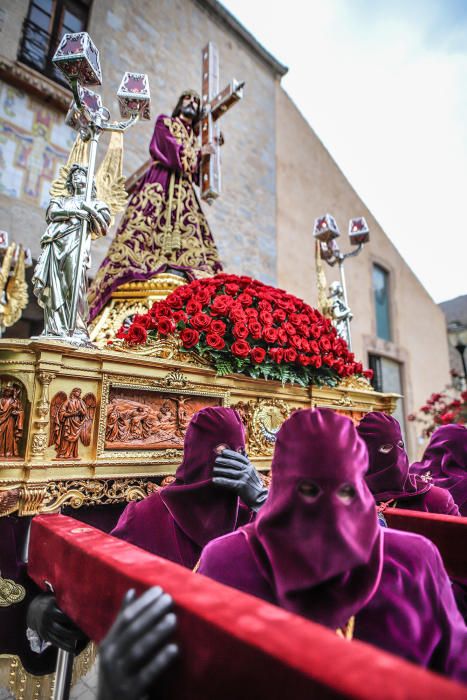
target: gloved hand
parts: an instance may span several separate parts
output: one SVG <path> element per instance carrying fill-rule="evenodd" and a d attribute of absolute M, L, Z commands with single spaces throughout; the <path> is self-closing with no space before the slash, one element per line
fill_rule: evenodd
<path fill-rule="evenodd" d="M 258 511 L 267 499 L 268 491 L 264 486 L 260 477 L 246 455 L 225 448 L 220 455 L 216 458 L 213 470 L 213 483 L 236 492 L 243 502 L 254 511 Z"/>
<path fill-rule="evenodd" d="M 65 613 L 62 612 L 58 606 L 54 595 L 47 593 L 39 595 L 33 599 L 29 606 L 27 614 L 27 625 L 36 632 L 42 640 L 46 641 L 63 650 L 70 652 L 75 652 L 77 644 L 87 640 L 87 638 Z"/>
<path fill-rule="evenodd" d="M 97 700 L 140 700 L 162 673 L 178 655 L 178 647 L 173 643 L 168 642 L 176 627 L 176 618 L 172 610 L 172 598 L 159 587 L 152 587 L 137 599 L 134 590 L 128 591 L 124 598 L 120 612 L 107 635 L 101 643 L 99 650 L 99 675 Z"/>

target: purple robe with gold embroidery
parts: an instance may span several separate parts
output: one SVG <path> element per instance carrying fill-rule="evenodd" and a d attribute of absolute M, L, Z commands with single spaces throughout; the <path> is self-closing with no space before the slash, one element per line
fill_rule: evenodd
<path fill-rule="evenodd" d="M 157 119 L 149 150 L 154 161 L 136 185 L 119 228 L 99 269 L 89 292 L 90 321 L 98 314 L 110 297 L 113 291 L 123 284 L 136 281 L 144 281 L 169 268 L 184 270 L 190 279 L 194 278 L 198 270 L 212 275 L 222 270 L 216 246 L 194 189 L 199 176 L 200 154 L 196 136 L 191 128 L 178 117 L 172 118 L 161 114 Z M 170 208 L 171 216 L 166 215 Z"/>

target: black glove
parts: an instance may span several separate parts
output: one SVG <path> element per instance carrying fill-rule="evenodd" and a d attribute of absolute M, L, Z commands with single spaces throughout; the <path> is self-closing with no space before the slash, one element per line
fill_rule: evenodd
<path fill-rule="evenodd" d="M 87 640 L 86 636 L 80 630 L 58 607 L 54 595 L 47 593 L 39 595 L 33 599 L 29 606 L 27 614 L 27 625 L 37 633 L 42 640 L 46 641 L 63 650 L 70 652 L 75 652 L 78 644 Z"/>
<path fill-rule="evenodd" d="M 99 651 L 99 676 L 97 700 L 140 700 L 162 673 L 178 655 L 178 646 L 168 642 L 176 627 L 176 618 L 172 610 L 172 598 L 159 587 L 152 587 L 137 599 L 134 590 L 128 591 L 124 598 L 121 610 L 107 635 L 101 643 Z"/>
<path fill-rule="evenodd" d="M 267 499 L 268 491 L 264 486 L 262 480 L 249 460 L 244 454 L 226 449 L 216 458 L 213 470 L 213 483 L 236 492 L 243 502 L 254 511 L 258 511 Z"/>

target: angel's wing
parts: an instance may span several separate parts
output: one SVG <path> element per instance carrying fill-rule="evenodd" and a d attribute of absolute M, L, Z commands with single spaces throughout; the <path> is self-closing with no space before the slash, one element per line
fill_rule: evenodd
<path fill-rule="evenodd" d="M 123 175 L 123 134 L 120 132 L 112 132 L 108 148 L 105 156 L 96 175 L 96 181 L 97 195 L 98 199 L 104 201 L 108 206 L 113 217 L 119 212 L 124 210 L 126 206 L 128 196 L 125 187 L 125 179 Z"/>
<path fill-rule="evenodd" d="M 7 301 L 4 312 L 4 320 L 3 322 L 6 327 L 10 327 L 20 319 L 23 310 L 27 305 L 29 300 L 27 284 L 25 274 L 25 253 L 23 247 L 20 245 L 17 259 L 13 273 L 8 279 L 6 287 L 6 295 Z"/>
<path fill-rule="evenodd" d="M 50 416 L 49 439 L 48 446 L 55 444 L 59 427 L 58 418 L 58 414 L 63 404 L 67 400 L 67 396 L 65 392 L 61 391 L 61 392 L 56 393 L 52 399 L 50 406 Z"/>
<path fill-rule="evenodd" d="M 88 143 L 82 140 L 79 134 L 78 134 L 70 153 L 66 164 L 60 168 L 58 177 L 53 180 L 49 192 L 52 197 L 70 196 L 65 186 L 66 181 L 70 168 L 73 163 L 78 163 L 82 165 L 88 165 Z"/>
<path fill-rule="evenodd" d="M 12 242 L 8 247 L 3 258 L 0 270 L 0 295 L 6 288 L 7 282 L 8 282 L 11 265 L 16 248 L 16 243 Z"/>
<path fill-rule="evenodd" d="M 80 436 L 81 441 L 84 446 L 89 446 L 91 441 L 92 431 L 92 427 L 97 404 L 96 398 L 93 393 L 87 393 L 83 398 L 83 400 L 86 405 L 86 417 L 83 425 L 81 429 Z"/>

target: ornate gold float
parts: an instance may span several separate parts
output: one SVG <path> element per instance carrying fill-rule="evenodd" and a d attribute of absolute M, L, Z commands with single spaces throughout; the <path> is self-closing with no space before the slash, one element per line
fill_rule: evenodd
<path fill-rule="evenodd" d="M 249 454 L 257 467 L 264 471 L 269 469 L 276 431 L 293 410 L 315 406 L 328 406 L 357 420 L 371 409 L 393 412 L 398 395 L 376 393 L 364 379 L 347 378 L 336 388 L 311 386 L 307 388 L 235 375 L 219 377 L 206 361 L 193 353 L 181 352 L 176 340 L 160 340 L 142 348 L 78 349 L 61 342 L 5 339 L 0 341 L 0 388 L 13 387 L 17 403 L 13 405 L 13 391 L 8 392 L 9 400 L 0 400 L 0 410 L 10 410 L 11 435 L 15 435 L 17 456 L 5 456 L 4 441 L 0 440 L 0 514 L 32 515 L 53 510 L 65 505 L 75 507 L 120 503 L 142 498 L 156 488 L 163 478 L 173 473 L 181 460 L 184 432 L 193 412 L 204 406 L 223 405 L 236 407 L 246 427 Z M 21 411 L 24 417 L 22 431 L 14 431 L 16 417 Z"/>

